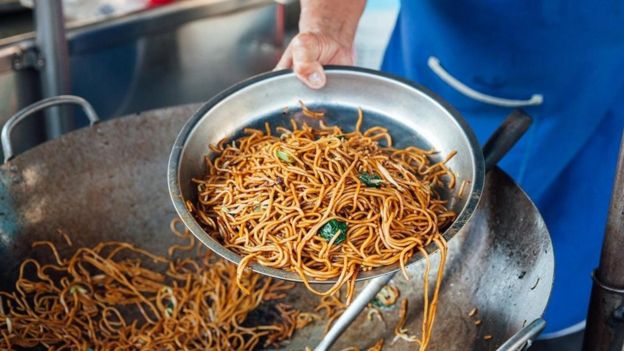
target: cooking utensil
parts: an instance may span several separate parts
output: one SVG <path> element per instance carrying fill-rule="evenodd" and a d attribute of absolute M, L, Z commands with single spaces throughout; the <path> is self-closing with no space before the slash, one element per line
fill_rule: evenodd
<path fill-rule="evenodd" d="M 20 263 L 27 257 L 52 262 L 49 251 L 31 248 L 32 241 L 49 240 L 58 245 L 62 255 L 72 254 L 77 247 L 90 246 L 102 240 L 116 240 L 127 241 L 159 254 L 166 254 L 166 248 L 178 240 L 169 231 L 169 222 L 175 213 L 167 192 L 167 158 L 177 132 L 199 106 L 186 106 L 160 110 L 105 122 L 73 132 L 18 155 L 0 167 L 0 290 L 13 291 Z M 488 173 L 481 201 L 470 223 L 449 242 L 449 254 L 431 346 L 431 350 L 457 351 L 494 349 L 543 313 L 551 288 L 553 273 L 553 252 L 548 232 L 538 211 L 523 191 L 502 170 L 494 169 Z M 386 338 L 385 350 L 404 350 L 413 346 L 400 341 L 392 344 L 393 330 L 397 317 L 397 305 L 383 312 L 385 324 L 377 319 L 369 320 L 362 313 L 336 343 L 336 349 L 349 346 L 369 347 L 379 338 Z M 406 327 L 411 331 L 419 331 L 421 318 L 419 306 L 422 302 L 422 283 L 418 280 L 407 281 L 399 274 L 392 282 L 411 303 Z M 317 322 L 298 332 L 284 349 L 299 350 L 315 345 L 323 338 L 324 323 Z M 318 304 L 318 298 L 310 294 L 301 284 L 289 293 L 289 302 L 299 309 L 310 311 Z M 276 316 L 256 314 L 249 316 L 249 324 L 256 321 L 269 322 Z M 423 266 L 421 261 L 408 268 L 410 275 L 421 278 Z M 71 236 L 75 246 L 68 248 L 56 230 L 63 230 Z M 479 311 L 475 317 L 468 316 L 468 311 L 477 306 Z M 482 340 L 485 334 L 493 335 L 491 341 Z M 473 325 L 476 319 L 483 321 L 479 327 Z"/>
<path fill-rule="evenodd" d="M 185 224 L 197 238 L 220 256 L 236 264 L 240 263 L 242 257 L 226 248 L 206 232 L 186 207 L 185 201 L 197 202 L 197 191 L 191 180 L 195 177 L 200 178 L 205 174 L 204 156 L 213 154 L 208 147 L 226 137 L 234 138 L 240 135 L 244 127 L 261 127 L 267 120 L 273 126 L 289 126 L 289 115 L 300 110 L 299 101 L 307 102 L 312 109 L 323 109 L 326 113 L 324 119 L 328 125 L 336 124 L 348 130 L 354 127 L 358 108 L 362 108 L 365 116 L 363 128 L 374 125 L 382 125 L 388 128 L 397 147 L 412 145 L 427 149 L 432 147 L 444 156 L 455 150 L 459 151 L 447 164 L 457 176 L 457 185 L 466 182 L 466 190 L 457 196 L 447 193 L 445 197 L 450 200 L 449 207 L 458 214 L 456 219 L 442 234 L 448 241 L 468 222 L 481 196 L 484 174 L 484 160 L 475 137 L 461 116 L 448 104 L 425 88 L 372 70 L 338 66 L 326 68 L 328 85 L 320 90 L 311 90 L 298 81 L 292 71 L 273 72 L 257 76 L 234 86 L 208 101 L 183 127 L 171 151 L 168 172 L 169 191 L 176 210 Z M 302 280 L 298 274 L 281 269 L 266 267 L 255 263 L 250 266 L 256 272 L 281 279 L 296 281 Z M 358 281 L 397 271 L 399 267 L 398 263 L 358 273 Z M 299 120 L 306 120 L 313 125 L 319 123 L 299 113 L 294 116 Z M 335 279 L 321 281 L 309 277 L 309 282 L 322 283 L 333 283 Z M 424 257 L 418 252 L 408 262 L 415 262 Z M 435 243 L 426 248 L 430 251 L 436 250 Z"/>
<path fill-rule="evenodd" d="M 14 127 L 25 118 L 34 113 L 54 106 L 68 104 L 73 104 L 81 107 L 89 120 L 91 126 L 99 122 L 99 117 L 91 105 L 85 100 L 78 96 L 66 95 L 61 95 L 45 99 L 31 105 L 19 111 L 6 122 L 1 134 L 3 154 L 5 163 L 9 161 L 13 156 L 14 154 L 10 138 L 10 134 Z"/>

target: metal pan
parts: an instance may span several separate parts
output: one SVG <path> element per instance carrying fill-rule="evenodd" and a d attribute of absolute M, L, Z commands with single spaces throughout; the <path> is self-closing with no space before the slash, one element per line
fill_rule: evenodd
<path fill-rule="evenodd" d="M 273 72 L 257 76 L 234 86 L 210 100 L 185 124 L 177 138 L 171 152 L 168 170 L 169 191 L 177 212 L 191 232 L 213 251 L 237 265 L 242 257 L 226 248 L 206 232 L 185 206 L 185 200 L 197 201 L 197 192 L 190 179 L 202 177 L 205 172 L 204 156 L 211 154 L 208 144 L 215 144 L 224 137 L 239 137 L 244 127 L 261 127 L 267 120 L 273 126 L 289 126 L 289 118 L 285 118 L 300 110 L 299 101 L 306 103 L 312 108 L 321 109 L 326 112 L 325 120 L 329 125 L 336 124 L 347 130 L 352 129 L 355 125 L 358 108 L 362 108 L 365 116 L 363 128 L 380 124 L 390 130 L 395 145 L 399 147 L 413 146 L 438 150 L 441 158 L 455 150 L 458 154 L 447 164 L 457 176 L 457 183 L 467 182 L 466 188 L 459 197 L 449 193 L 444 196 L 450 200 L 450 208 L 458 214 L 457 219 L 442 233 L 448 241 L 465 226 L 476 207 L 482 192 L 485 166 L 482 152 L 472 131 L 456 110 L 424 87 L 370 70 L 358 68 L 337 66 L 326 68 L 328 85 L 320 90 L 311 90 L 298 81 L 292 71 Z M 301 281 L 301 277 L 296 273 L 252 263 L 251 269 L 262 274 L 292 281 Z M 358 275 L 359 281 L 396 271 L 400 268 L 398 264 L 376 268 Z M 319 281 L 310 277 L 309 282 L 332 283 L 335 279 Z M 422 258 L 422 254 L 415 254 L 409 262 L 415 262 Z M 295 113 L 295 119 L 306 120 L 305 115 Z M 436 246 L 432 243 L 427 251 L 434 251 Z M 312 126 L 319 121 L 307 119 Z"/>
<path fill-rule="evenodd" d="M 20 262 L 28 257 L 52 261 L 48 251 L 31 249 L 31 242 L 38 240 L 50 240 L 62 247 L 61 254 L 70 254 L 76 247 L 90 246 L 101 240 L 124 240 L 160 254 L 177 239 L 169 233 L 168 225 L 175 212 L 167 192 L 167 158 L 177 132 L 199 106 L 188 106 L 160 110 L 94 125 L 46 143 L 15 157 L 0 167 L 0 289 L 11 291 L 14 286 Z M 488 173 L 482 199 L 471 221 L 450 243 L 450 251 L 431 349 L 443 351 L 466 350 L 494 350 L 543 313 L 551 289 L 553 274 L 553 252 L 548 232 L 538 211 L 523 191 L 502 171 L 495 169 Z M 414 347 L 401 341 L 392 344 L 393 330 L 398 311 L 395 307 L 383 312 L 385 323 L 360 316 L 336 344 L 336 351 L 347 346 L 369 347 L 381 336 L 387 341 L 384 350 L 406 350 Z M 398 275 L 393 282 L 410 301 L 407 327 L 412 331 L 418 331 L 421 316 L 422 288 L 420 280 L 406 281 Z M 297 333 L 284 349 L 301 350 L 306 346 L 314 346 L 322 339 L 324 323 L 317 323 Z M 312 310 L 319 301 L 300 284 L 289 295 L 289 301 L 301 310 Z M 62 237 L 56 233 L 60 229 L 68 232 L 74 242 L 74 249 L 64 248 Z M 422 263 L 410 266 L 410 273 L 415 277 L 422 276 Z M 253 315 L 250 321 L 258 320 L 266 323 L 271 316 Z M 467 315 L 474 306 L 480 310 L 474 318 Z M 475 318 L 482 319 L 481 327 L 474 326 Z M 494 337 L 490 342 L 482 339 L 487 333 Z"/>

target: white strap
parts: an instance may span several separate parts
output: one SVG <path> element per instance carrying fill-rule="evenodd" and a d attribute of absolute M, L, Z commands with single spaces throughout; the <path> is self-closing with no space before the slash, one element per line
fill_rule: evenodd
<path fill-rule="evenodd" d="M 584 329 L 586 325 L 586 319 L 575 324 L 558 331 L 549 333 L 545 333 L 541 334 L 538 338 L 538 340 L 546 340 L 551 339 L 558 338 L 574 333 L 578 332 Z"/>
<path fill-rule="evenodd" d="M 485 103 L 505 107 L 518 107 L 540 105 L 543 103 L 543 96 L 540 94 L 533 94 L 529 100 L 518 100 L 496 97 L 479 92 L 467 86 L 452 76 L 442 67 L 438 58 L 431 56 L 428 60 L 428 65 L 432 71 L 440 77 L 443 81 L 464 95 L 475 100 Z"/>

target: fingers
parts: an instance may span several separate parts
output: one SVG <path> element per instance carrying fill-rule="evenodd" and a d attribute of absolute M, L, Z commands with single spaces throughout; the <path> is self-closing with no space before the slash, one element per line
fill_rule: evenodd
<path fill-rule="evenodd" d="M 292 68 L 292 44 L 290 44 L 286 49 L 274 69 L 274 71 L 277 70 Z"/>
<path fill-rule="evenodd" d="M 325 45 L 322 45 L 321 41 L 317 35 L 312 33 L 301 33 L 294 38 L 291 44 L 291 50 L 292 64 L 294 71 L 298 78 L 311 88 L 316 89 L 322 88 L 326 82 L 326 77 L 320 60 L 325 56 L 330 55 L 330 48 Z"/>
<path fill-rule="evenodd" d="M 354 60 L 353 51 L 349 48 L 343 47 L 335 40 L 328 36 L 322 34 L 309 32 L 298 34 L 292 41 L 285 51 L 274 70 L 292 68 L 298 78 L 309 87 L 315 89 L 322 88 L 326 83 L 326 76 L 322 64 L 352 65 Z"/>

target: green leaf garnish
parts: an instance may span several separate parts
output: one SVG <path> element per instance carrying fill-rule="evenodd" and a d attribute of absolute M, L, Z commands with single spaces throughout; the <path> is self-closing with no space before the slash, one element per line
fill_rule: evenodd
<path fill-rule="evenodd" d="M 358 179 L 368 187 L 372 187 L 379 188 L 383 183 L 383 179 L 377 175 L 364 172 L 359 174 Z"/>
<path fill-rule="evenodd" d="M 334 218 L 326 223 L 321 227 L 319 231 L 319 235 L 324 239 L 328 241 L 337 236 L 335 240 L 334 239 L 334 244 L 339 244 L 345 241 L 346 239 L 348 227 L 347 223 L 339 221 Z"/>
<path fill-rule="evenodd" d="M 173 315 L 174 307 L 175 309 L 175 303 L 173 302 L 174 301 L 168 300 L 166 304 L 166 308 L 165 311 L 168 315 L 169 316 Z"/>
<path fill-rule="evenodd" d="M 261 202 L 263 203 L 258 203 L 254 208 L 254 212 L 258 212 L 266 210 L 269 206 L 269 204 L 265 202 Z"/>
<path fill-rule="evenodd" d="M 79 285 L 75 285 L 70 287 L 70 294 L 74 294 L 79 293 L 83 294 L 87 293 L 87 290 L 83 287 Z"/>
<path fill-rule="evenodd" d="M 370 303 L 372 305 L 375 307 L 380 308 L 385 307 L 387 307 L 383 305 L 380 300 L 376 297 L 372 299 Z"/>
<path fill-rule="evenodd" d="M 381 308 L 387 308 L 393 305 L 398 301 L 399 295 L 399 291 L 396 287 L 389 285 L 385 285 L 376 295 L 371 301 L 370 304 L 376 307 Z"/>
<path fill-rule="evenodd" d="M 276 153 L 277 157 L 284 162 L 288 163 L 292 163 L 293 161 L 293 157 L 288 152 L 280 150 L 277 150 Z"/>

